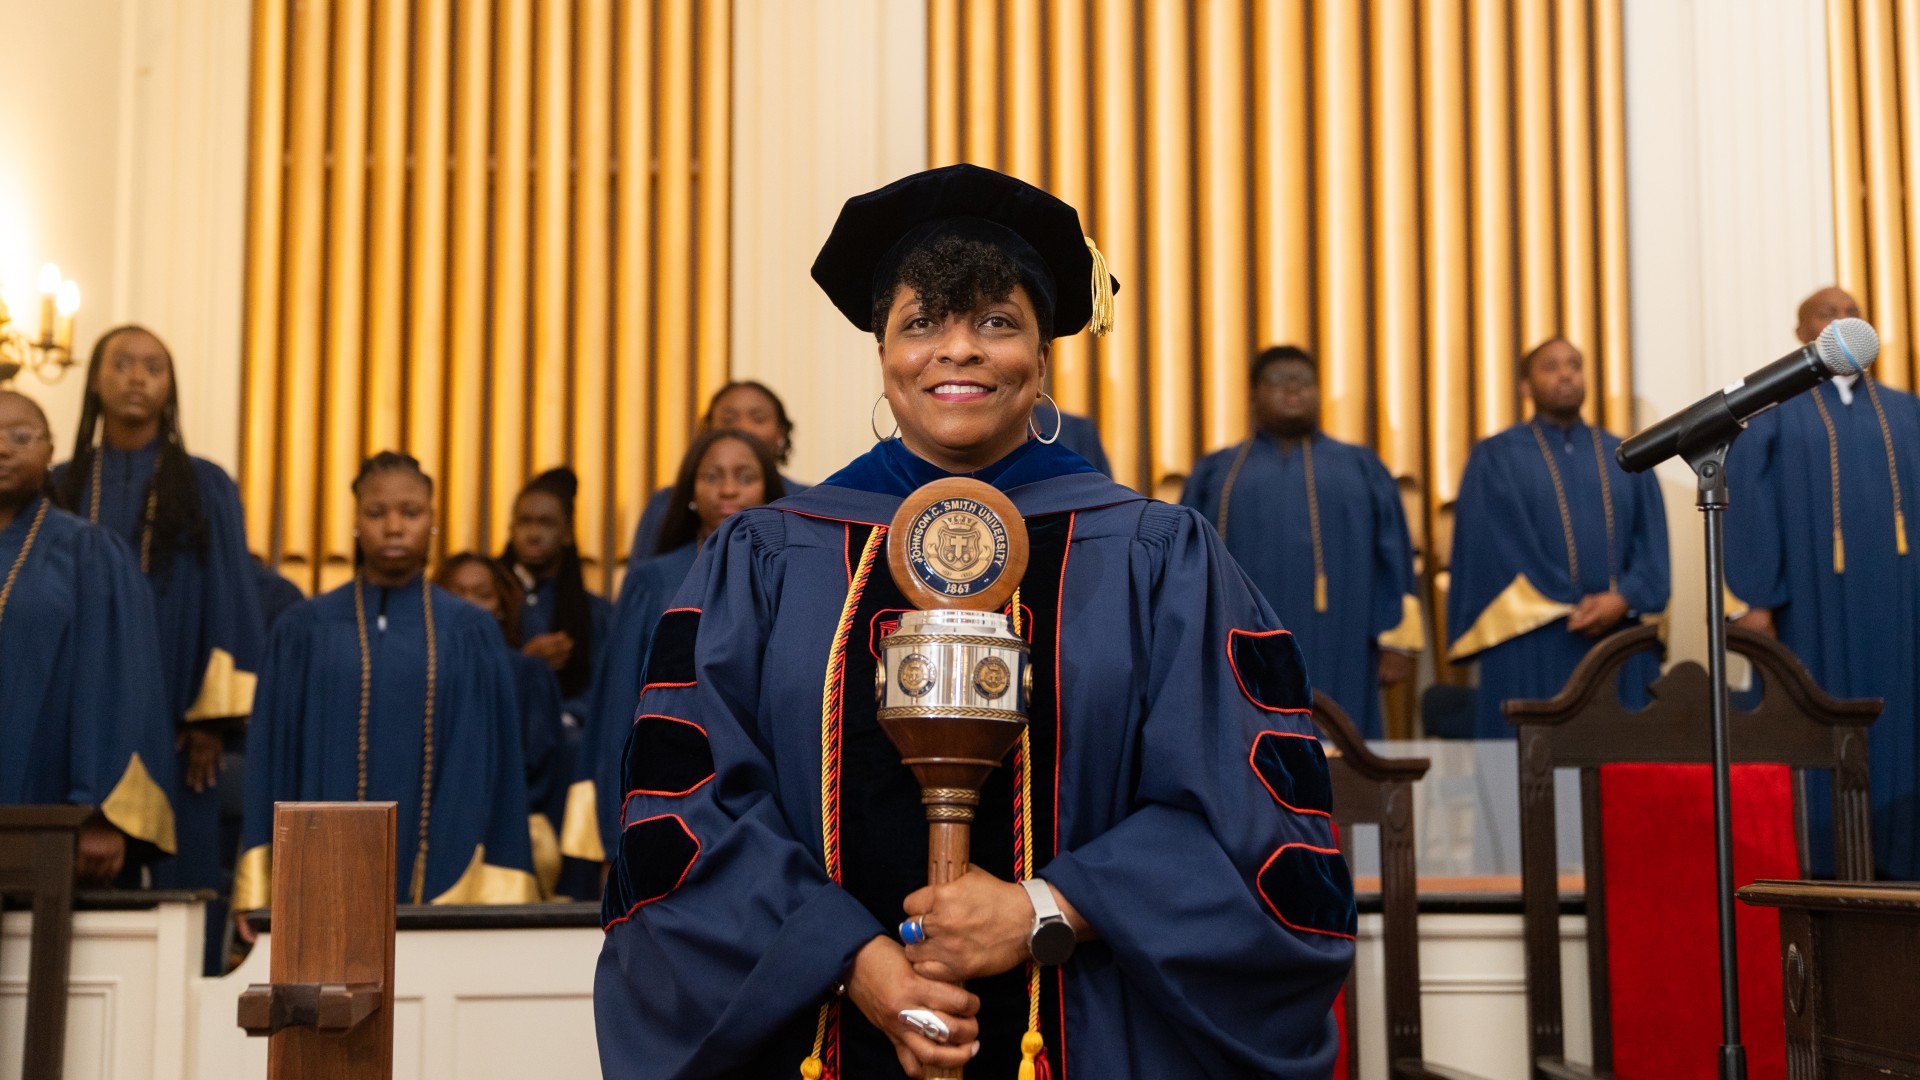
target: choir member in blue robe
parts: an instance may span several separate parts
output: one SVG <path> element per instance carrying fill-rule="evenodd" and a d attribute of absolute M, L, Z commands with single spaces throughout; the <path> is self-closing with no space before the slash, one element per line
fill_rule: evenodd
<path fill-rule="evenodd" d="M 641 678 L 655 628 L 683 583 L 701 544 L 733 513 L 785 497 L 777 461 L 766 443 L 738 429 L 710 429 L 696 438 L 681 463 L 661 542 L 672 547 L 627 574 L 614 617 L 605 661 L 597 671 L 582 742 L 589 749 L 576 763 L 561 846 L 567 857 L 598 864 L 604 861 L 618 834 L 621 802 L 620 757 L 643 688 Z"/>
<path fill-rule="evenodd" d="M 578 732 L 565 725 L 559 685 L 548 664 L 519 650 L 522 637 L 519 626 L 523 595 L 518 579 L 495 560 L 477 552 L 461 552 L 446 558 L 435 575 L 434 585 L 492 615 L 510 652 L 522 723 L 522 751 L 528 799 L 529 829 L 535 868 L 543 899 L 552 899 L 560 871 L 558 827 L 562 819 L 564 778 L 571 774 L 578 746 Z"/>
<path fill-rule="evenodd" d="M 247 802 L 233 907 L 237 913 L 267 905 L 271 894 L 270 842 L 275 801 L 393 801 L 398 804 L 397 875 L 402 903 L 526 903 L 538 899 L 529 843 L 521 718 L 510 656 L 493 619 L 477 608 L 429 585 L 423 573 L 432 536 L 432 484 L 409 456 L 384 452 L 366 461 L 354 484 L 360 571 L 352 582 L 301 605 L 283 617 L 269 641 L 248 741 Z"/>
<path fill-rule="evenodd" d="M 750 380 L 738 380 L 725 384 L 715 392 L 701 421 L 701 432 L 724 428 L 737 429 L 758 438 L 771 448 L 777 461 L 784 467 L 791 455 L 794 426 L 781 399 L 766 384 Z M 626 569 L 630 574 L 643 562 L 673 549 L 675 545 L 662 548 L 660 539 L 673 499 L 674 485 L 668 484 L 655 491 L 646 504 L 632 539 Z M 784 489 L 790 494 L 805 490 L 808 485 L 783 475 Z"/>
<path fill-rule="evenodd" d="M 1663 503 L 1653 473 L 1625 474 L 1614 458 L 1620 438 L 1584 424 L 1579 413 L 1586 393 L 1582 356 L 1570 343 L 1555 337 L 1523 357 L 1519 372 L 1536 410 L 1533 418 L 1477 443 L 1469 458 L 1456 504 L 1448 606 L 1449 660 L 1480 662 L 1475 733 L 1480 738 L 1512 737 L 1500 707 L 1505 700 L 1552 698 L 1599 637 L 1664 612 L 1670 591 L 1669 552 Z M 1629 707 L 1646 702 L 1646 688 L 1658 674 L 1657 658 L 1647 653 L 1622 673 L 1621 693 Z"/>
<path fill-rule="evenodd" d="M 1798 655 L 1823 690 L 1840 697 L 1883 699 L 1882 713 L 1870 730 L 1869 752 L 1876 876 L 1896 880 L 1920 879 L 1920 746 L 1916 746 L 1916 709 L 1920 707 L 1920 580 L 1904 508 L 1920 488 L 1920 402 L 1908 394 L 1877 383 L 1868 375 L 1835 379 L 1754 419 L 1735 442 L 1728 462 L 1727 585 L 1747 627 L 1774 634 Z M 1816 873 L 1833 874 L 1830 778 L 1823 772 L 1808 772 L 1807 840 Z M 1796 330 L 1802 342 L 1812 342 L 1834 317 L 1859 317 L 1858 305 L 1843 290 L 1828 287 L 1804 301 Z"/>
<path fill-rule="evenodd" d="M 1331 439 L 1320 430 L 1317 372 L 1310 354 L 1294 346 L 1277 346 L 1260 352 L 1252 366 L 1255 433 L 1242 443 L 1203 457 L 1188 479 L 1181 501 L 1211 521 L 1234 556 L 1300 643 L 1316 688 L 1342 705 L 1368 738 L 1383 737 L 1379 685 L 1405 680 L 1425 642 L 1413 568 L 1411 542 L 1399 490 L 1382 462 L 1371 449 Z"/>
<path fill-rule="evenodd" d="M 1059 407 L 1049 396 L 1034 411 L 1035 428 L 1042 431 L 1053 430 L 1057 432 L 1054 439 L 1059 445 L 1078 454 L 1102 474 L 1111 477 L 1112 470 L 1096 423 L 1090 418 L 1067 412 Z"/>
<path fill-rule="evenodd" d="M 252 701 L 265 633 L 237 486 L 217 464 L 188 454 L 179 421 L 180 407 L 173 360 L 162 342 L 147 329 L 130 325 L 108 330 L 93 348 L 72 458 L 55 473 L 55 493 L 61 506 L 127 539 L 153 594 L 166 691 L 179 745 L 177 768 L 182 787 L 175 805 L 178 853 L 155 869 L 154 882 L 163 888 L 226 890 L 235 852 L 221 840 L 220 779 L 228 747 L 239 748 Z M 216 971 L 225 913 L 217 902 L 208 908 L 207 971 Z"/>
<path fill-rule="evenodd" d="M 151 862 L 175 852 L 173 726 L 155 633 L 152 594 L 142 581 L 134 556 L 118 537 L 54 506 L 47 485 L 53 441 L 40 407 L 16 392 L 0 391 L 0 586 L 0 804 L 80 804 L 97 806 L 100 815 L 81 830 L 76 874 L 84 884 L 111 884 L 125 867 Z"/>
<path fill-rule="evenodd" d="M 270 632 L 281 615 L 305 599 L 298 586 L 268 566 L 257 555 L 252 560 L 256 590 L 259 597 L 264 631 Z"/>
<path fill-rule="evenodd" d="M 529 481 L 515 499 L 509 541 L 499 561 L 519 579 L 525 594 L 520 616 L 521 650 L 548 663 L 558 679 L 566 712 L 577 719 L 585 714 L 593 672 L 609 633 L 613 604 L 587 589 L 574 533 L 574 506 L 579 481 L 570 468 L 551 469 Z"/>
<path fill-rule="evenodd" d="M 595 987 L 601 1062 L 607 1077 L 792 1077 L 880 1077 L 932 1065 L 1011 1077 L 1027 1052 L 1056 1077 L 1328 1076 L 1336 1047 L 1330 1007 L 1351 963 L 1354 919 L 1350 882 L 1326 818 L 1330 791 L 1299 651 L 1202 518 L 1113 484 L 1071 451 L 1028 438 L 1054 338 L 1110 316 L 1110 284 L 1069 206 L 1013 178 L 963 164 L 927 172 L 849 202 L 813 269 L 839 310 L 877 336 L 883 387 L 900 431 L 811 491 L 732 517 L 706 545 L 656 636 L 625 760 L 626 812 L 603 907 L 608 929 Z M 924 888 L 927 835 L 919 787 L 876 722 L 872 685 L 878 640 L 909 606 L 886 570 L 884 529 L 905 497 L 931 479 L 967 474 L 1004 491 L 1025 518 L 1032 553 L 1014 605 L 1035 657 L 1028 741 L 985 786 L 972 834 L 973 867 L 950 884 Z M 1079 938 L 1066 962 L 1035 971 L 1038 1002 L 1029 1000 L 1030 877 Z M 929 1009 L 949 1030 L 937 1043 L 900 1019 L 902 1009 Z M 1015 813 L 1016 776 L 1026 777 L 1030 822 Z"/>

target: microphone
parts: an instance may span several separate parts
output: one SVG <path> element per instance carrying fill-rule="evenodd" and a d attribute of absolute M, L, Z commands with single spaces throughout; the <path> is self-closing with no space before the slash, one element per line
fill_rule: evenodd
<path fill-rule="evenodd" d="M 1735 437 L 1755 417 L 1835 376 L 1859 374 L 1877 358 L 1881 342 L 1871 325 L 1858 318 L 1842 318 L 1829 323 L 1814 343 L 1810 343 L 1621 443 L 1615 458 L 1626 472 L 1642 472 L 1674 456 L 1697 450 L 1709 449 Z"/>

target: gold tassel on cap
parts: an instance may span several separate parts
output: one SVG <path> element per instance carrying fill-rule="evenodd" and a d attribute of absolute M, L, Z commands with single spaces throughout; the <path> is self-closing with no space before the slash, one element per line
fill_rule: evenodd
<path fill-rule="evenodd" d="M 1111 332 L 1114 326 L 1114 294 L 1112 278 L 1106 260 L 1091 237 L 1083 237 L 1092 259 L 1091 285 L 1092 293 L 1092 312 L 1089 328 L 1092 335 L 1098 337 Z"/>

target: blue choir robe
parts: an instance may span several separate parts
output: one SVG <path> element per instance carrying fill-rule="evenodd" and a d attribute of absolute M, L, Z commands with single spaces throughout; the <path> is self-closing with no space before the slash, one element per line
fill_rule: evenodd
<path fill-rule="evenodd" d="M 421 586 L 418 581 L 390 590 L 351 581 L 284 614 L 270 639 L 249 734 L 242 854 L 235 874 L 234 910 L 265 907 L 271 896 L 270 844 L 274 803 L 281 801 L 353 801 L 357 796 L 362 665 L 353 592 L 364 588 L 368 645 L 372 666 L 366 742 L 366 800 L 398 803 L 397 878 L 402 903 L 412 898 L 422 810 L 422 771 L 428 654 Z M 433 769 L 424 878 L 417 889 L 421 901 L 437 903 L 525 903 L 538 899 L 530 851 L 521 721 L 512 664 L 495 620 L 476 607 L 433 587 L 435 685 L 432 717 Z M 377 618 L 383 609 L 388 623 L 383 632 Z"/>
<path fill-rule="evenodd" d="M 1053 1076 L 1326 1078 L 1336 1049 L 1331 1005 L 1352 961 L 1352 886 L 1326 816 L 1331 792 L 1299 651 L 1200 516 L 1114 485 L 1069 451 L 1032 442 L 975 476 L 1004 490 L 1025 518 L 1032 550 L 1018 601 L 1034 659 L 1030 721 L 1034 866 L 1102 935 L 1042 977 L 1041 1027 Z M 879 639 L 906 608 L 881 551 L 844 617 L 865 542 L 924 481 L 947 475 L 888 441 L 805 495 L 733 515 L 707 543 L 656 637 L 622 769 L 629 795 L 602 911 L 608 930 L 595 983 L 601 1064 L 607 1077 L 791 1077 L 810 1049 L 817 1017 L 863 944 L 896 929 L 904 896 L 924 883 L 927 834 L 918 785 L 876 723 L 872 688 Z M 1012 1077 L 1027 1017 L 1026 970 L 1018 969 L 968 984 L 981 998 L 981 1049 L 969 1075 Z M 1015 769 L 1004 766 L 987 781 L 972 834 L 972 860 L 1001 879 L 1016 877 Z M 825 1054 L 829 1076 L 899 1076 L 890 1043 L 845 1003 L 833 1007 Z M 838 812 L 823 813 L 822 751 L 838 758 Z M 837 834 L 841 876 L 827 873 L 822 829 Z"/>
<path fill-rule="evenodd" d="M 1916 745 L 1916 710 L 1920 700 L 1920 552 L 1899 554 L 1886 443 L 1865 388 L 1855 385 L 1851 406 L 1843 403 L 1835 385 L 1827 383 L 1754 419 L 1735 443 L 1728 462 L 1727 583 L 1736 606 L 1772 609 L 1780 640 L 1795 652 L 1824 691 L 1843 698 L 1882 698 L 1882 713 L 1870 730 L 1869 753 L 1876 874 L 1891 880 L 1920 880 L 1920 746 Z M 1911 542 L 1920 517 L 1911 510 L 1920 498 L 1920 401 L 1898 390 L 1877 385 L 1895 450 L 1901 498 Z M 1808 841 L 1816 873 L 1833 873 L 1830 781 L 1826 772 L 1808 772 Z M 1823 397 L 1836 431 L 1845 573 L 1835 572 L 1829 439 L 1811 395 Z"/>
<path fill-rule="evenodd" d="M 523 640 L 530 640 L 555 629 L 553 623 L 557 585 L 554 579 L 537 583 L 527 594 L 521 611 L 520 628 Z M 593 640 L 589 643 L 589 673 L 598 669 L 611 628 L 613 605 L 602 596 L 589 591 L 587 596 Z M 576 697 L 563 699 L 562 705 L 565 712 L 577 718 L 586 714 L 590 687 Z"/>
<path fill-rule="evenodd" d="M 282 614 L 296 605 L 304 601 L 305 597 L 298 587 L 262 562 L 256 559 L 254 563 L 254 577 L 260 601 L 263 626 L 265 631 L 270 632 Z"/>
<path fill-rule="evenodd" d="M 631 574 L 643 563 L 661 554 L 656 551 L 669 509 L 674 486 L 668 485 L 658 489 L 648 499 L 631 541 L 627 562 L 627 573 Z M 793 495 L 807 490 L 809 486 L 783 474 L 782 478 L 786 495 Z"/>
<path fill-rule="evenodd" d="M 1043 434 L 1057 431 L 1055 438 L 1057 444 L 1079 455 L 1102 474 L 1111 477 L 1112 471 L 1097 425 L 1093 420 L 1058 408 L 1057 404 L 1043 403 L 1035 407 L 1032 424 Z"/>
<path fill-rule="evenodd" d="M 596 863 L 605 861 L 618 833 L 623 790 L 620 783 L 621 755 L 643 687 L 642 679 L 655 628 L 692 568 L 699 545 L 692 543 L 645 562 L 624 580 L 603 663 L 596 667 L 590 705 L 580 738 L 584 751 L 575 763 L 560 848 L 566 856 Z"/>
<path fill-rule="evenodd" d="M 1475 734 L 1481 738 L 1512 737 L 1500 705 L 1510 699 L 1548 699 L 1557 694 L 1597 639 L 1567 631 L 1564 621 L 1583 596 L 1608 591 L 1611 575 L 1630 609 L 1617 630 L 1665 612 L 1670 590 L 1669 552 L 1663 503 L 1653 473 L 1626 474 L 1614 460 L 1619 438 L 1578 421 L 1567 432 L 1543 420 L 1537 423 L 1555 457 L 1564 488 L 1581 580 L 1572 581 L 1563 524 L 1551 475 L 1529 422 L 1517 425 L 1479 442 L 1470 454 L 1456 504 L 1448 606 L 1449 660 L 1480 662 Z M 1647 687 L 1658 674 L 1658 659 L 1649 654 L 1631 661 L 1622 678 L 1622 697 L 1631 707 L 1645 703 Z M 1593 440 L 1600 439 L 1612 501 L 1612 544 L 1609 548 L 1607 518 Z"/>
<path fill-rule="evenodd" d="M 0 804 L 90 804 L 130 839 L 129 862 L 148 861 L 176 850 L 174 736 L 154 626 L 152 593 L 141 581 L 136 558 L 118 538 L 36 498 L 0 533 L 0 576 L 15 565 L 41 506 L 48 510 L 0 614 Z"/>
<path fill-rule="evenodd" d="M 1181 499 L 1218 528 L 1222 490 L 1243 447 L 1246 453 L 1233 484 L 1223 540 L 1229 550 L 1299 642 L 1316 688 L 1342 705 L 1368 738 L 1383 737 L 1377 660 L 1382 646 L 1414 653 L 1425 643 L 1413 569 L 1411 541 L 1398 488 L 1382 462 L 1370 449 L 1314 434 L 1313 449 L 1323 560 L 1327 581 L 1324 611 L 1317 610 L 1314 549 L 1303 455 L 1298 440 L 1279 441 L 1262 431 L 1243 444 L 1207 455 L 1194 468 Z"/>
<path fill-rule="evenodd" d="M 568 745 L 559 683 L 550 667 L 543 660 L 509 649 L 521 725 L 521 745 L 527 795 L 528 820 L 534 866 L 542 898 L 551 898 L 561 869 L 558 830 L 564 806 L 563 779 L 571 773 L 573 756 Z"/>
<path fill-rule="evenodd" d="M 204 553 L 182 546 L 163 567 L 157 558 L 146 574 L 154 599 L 158 644 L 170 713 L 175 724 L 212 724 L 224 732 L 244 723 L 250 712 L 265 635 L 253 561 L 247 549 L 244 518 L 236 485 L 218 465 L 198 457 L 190 459 L 207 528 L 207 547 Z M 155 883 L 163 888 L 214 889 L 222 888 L 219 784 L 197 794 L 181 783 L 175 803 L 179 848 L 176 858 L 156 868 Z M 125 451 L 102 444 L 94 450 L 100 456 L 99 525 L 126 540 L 137 556 L 142 540 L 149 483 L 154 474 L 160 446 L 158 439 L 135 451 Z M 94 502 L 90 476 L 81 488 L 78 505 L 84 513 Z M 184 780 L 186 757 L 182 750 L 177 765 Z"/>

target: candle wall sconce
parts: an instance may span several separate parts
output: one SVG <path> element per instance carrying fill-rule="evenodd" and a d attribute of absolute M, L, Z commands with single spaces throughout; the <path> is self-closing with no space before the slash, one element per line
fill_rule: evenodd
<path fill-rule="evenodd" d="M 31 335 L 16 325 L 4 300 L 0 298 L 0 386 L 8 385 L 22 369 L 31 370 L 43 383 L 56 384 L 75 361 L 72 353 L 75 319 L 80 303 L 80 292 L 77 283 L 62 278 L 56 264 L 46 264 L 41 270 L 38 281 L 38 324 Z"/>

